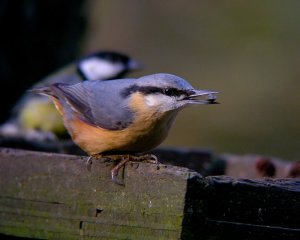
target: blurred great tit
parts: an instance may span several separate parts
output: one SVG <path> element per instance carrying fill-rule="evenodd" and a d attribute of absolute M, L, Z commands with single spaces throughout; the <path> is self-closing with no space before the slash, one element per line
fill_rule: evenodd
<path fill-rule="evenodd" d="M 10 119 L 0 127 L 0 134 L 7 136 L 22 137 L 29 139 L 42 140 L 61 138 L 68 136 L 60 116 L 51 101 L 45 96 L 38 95 L 28 92 L 26 92 L 20 99 L 15 106 L 12 112 Z M 104 80 L 117 79 L 123 77 L 125 74 L 142 68 L 142 64 L 139 62 L 121 53 L 109 51 L 101 51 L 86 56 L 66 66 L 43 79 L 32 87 L 33 88 L 48 86 L 55 83 L 62 83 L 73 84 L 87 80 Z"/>

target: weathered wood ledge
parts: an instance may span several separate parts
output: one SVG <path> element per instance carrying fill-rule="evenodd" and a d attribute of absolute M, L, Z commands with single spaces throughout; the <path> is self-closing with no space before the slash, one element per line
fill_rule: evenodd
<path fill-rule="evenodd" d="M 195 172 L 185 168 L 162 164 L 128 163 L 124 171 L 125 187 L 117 185 L 111 181 L 110 172 L 113 163 L 109 163 L 98 160 L 93 161 L 91 172 L 86 169 L 86 157 L 71 155 L 38 152 L 4 148 L 0 148 L 0 234 L 4 235 L 44 239 L 181 239 L 258 239 L 262 236 L 266 239 L 300 239 L 300 181 L 295 179 L 266 179 L 258 180 L 236 179 L 224 176 L 204 177 Z"/>

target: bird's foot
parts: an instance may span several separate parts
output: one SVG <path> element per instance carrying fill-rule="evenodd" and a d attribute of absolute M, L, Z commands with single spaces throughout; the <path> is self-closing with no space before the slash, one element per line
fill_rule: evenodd
<path fill-rule="evenodd" d="M 159 162 L 157 157 L 153 154 L 146 154 L 142 155 L 133 155 L 133 159 L 132 161 L 138 162 L 142 162 L 156 164 L 160 164 L 160 162 Z"/>
<path fill-rule="evenodd" d="M 124 176 L 122 176 L 122 179 L 118 178 L 120 169 L 125 166 L 126 163 L 130 161 L 133 162 L 143 162 L 155 164 L 159 164 L 159 162 L 156 156 L 152 154 L 137 155 L 137 154 L 133 155 L 133 154 L 113 155 L 94 154 L 89 157 L 86 162 L 87 168 L 90 172 L 91 171 L 92 159 L 95 158 L 100 158 L 105 160 L 106 161 L 118 161 L 118 163 L 112 168 L 111 173 L 111 177 L 113 182 L 119 185 L 124 186 L 125 186 L 124 181 Z M 124 167 L 123 170 L 124 172 Z"/>
<path fill-rule="evenodd" d="M 91 171 L 92 161 L 93 155 L 89 156 L 86 162 L 86 167 L 88 171 Z"/>
<path fill-rule="evenodd" d="M 122 176 L 122 179 L 118 178 L 119 172 L 122 167 L 124 167 L 123 170 L 123 174 L 124 172 L 125 164 L 129 161 L 131 161 L 131 155 L 117 155 L 122 158 L 121 159 L 117 164 L 111 171 L 111 177 L 113 182 L 119 185 L 124 186 L 125 186 L 124 181 L 124 176 Z M 115 155 L 114 157 L 116 157 Z"/>
<path fill-rule="evenodd" d="M 88 171 L 91 171 L 92 162 L 93 158 L 96 159 L 102 158 L 104 156 L 101 154 L 94 154 L 90 156 L 89 156 L 86 162 L 86 167 Z"/>
<path fill-rule="evenodd" d="M 121 159 L 118 163 L 111 171 L 111 173 L 112 181 L 119 185 L 125 186 L 123 178 L 122 180 L 121 180 L 117 178 L 118 175 L 121 168 L 126 166 L 125 165 L 125 164 L 130 161 L 133 162 L 145 162 L 155 164 L 159 164 L 158 158 L 155 155 L 151 154 L 137 155 L 130 154 L 126 155 L 114 155 L 115 159 L 117 157 L 121 158 Z"/>

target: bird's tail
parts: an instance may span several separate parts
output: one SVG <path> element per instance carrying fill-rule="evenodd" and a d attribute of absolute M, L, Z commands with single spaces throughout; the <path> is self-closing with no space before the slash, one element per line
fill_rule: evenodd
<path fill-rule="evenodd" d="M 51 87 L 42 87 L 38 88 L 34 88 L 27 91 L 29 92 L 32 93 L 40 94 L 48 96 L 50 96 L 54 97 L 53 91 L 52 91 Z"/>

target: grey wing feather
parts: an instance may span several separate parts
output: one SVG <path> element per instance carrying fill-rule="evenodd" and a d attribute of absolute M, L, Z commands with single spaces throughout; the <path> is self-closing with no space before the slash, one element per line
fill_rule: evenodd
<path fill-rule="evenodd" d="M 119 130 L 123 129 L 127 127 L 132 123 L 133 119 L 133 114 L 127 107 L 126 100 L 122 99 L 122 97 L 118 91 L 112 91 L 111 85 L 107 84 L 107 82 L 87 81 L 88 82 L 72 85 L 67 85 L 59 84 L 58 87 L 64 94 L 69 103 L 72 107 L 78 113 L 82 120 L 92 125 L 106 129 L 113 130 Z M 115 86 L 113 90 L 117 90 Z"/>

